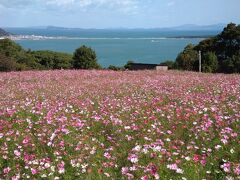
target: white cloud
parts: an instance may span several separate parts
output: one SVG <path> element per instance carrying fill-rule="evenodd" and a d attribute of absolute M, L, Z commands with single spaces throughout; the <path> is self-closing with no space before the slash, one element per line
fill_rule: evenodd
<path fill-rule="evenodd" d="M 62 7 L 69 7 L 67 8 L 76 7 L 87 8 L 91 7 L 110 8 L 114 10 L 120 10 L 124 12 L 128 12 L 135 11 L 138 7 L 138 0 L 45 0 L 47 5 L 56 5 Z"/>
<path fill-rule="evenodd" d="M 134 11 L 138 8 L 138 4 L 139 0 L 0 0 L 0 5 L 1 5 L 7 8 L 12 8 L 25 7 L 23 8 L 32 7 L 36 7 L 41 8 L 43 7 L 47 9 L 49 8 L 52 9 L 62 8 L 73 9 L 78 7 L 81 8 L 99 7 L 106 8 L 110 8 L 114 10 L 119 10 L 123 12 L 130 12 Z"/>

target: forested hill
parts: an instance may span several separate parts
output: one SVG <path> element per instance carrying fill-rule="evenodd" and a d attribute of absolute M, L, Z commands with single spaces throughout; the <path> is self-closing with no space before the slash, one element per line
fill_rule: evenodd
<path fill-rule="evenodd" d="M 9 36 L 11 34 L 9 33 L 4 30 L 0 28 L 0 37 L 3 36 Z"/>

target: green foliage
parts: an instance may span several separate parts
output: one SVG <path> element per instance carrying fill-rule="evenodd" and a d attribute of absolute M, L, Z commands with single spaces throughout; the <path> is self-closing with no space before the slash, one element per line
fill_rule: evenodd
<path fill-rule="evenodd" d="M 184 51 L 179 54 L 176 60 L 176 67 L 181 70 L 186 70 L 190 71 L 197 70 L 198 57 L 198 53 L 195 49 L 194 51 L 194 46 L 191 44 L 190 44 L 185 47 Z"/>
<path fill-rule="evenodd" d="M 198 45 L 194 47 L 195 50 L 200 51 L 204 53 L 209 52 L 215 52 L 214 45 L 216 41 L 216 37 L 211 37 L 213 38 L 209 38 L 204 40 L 200 42 L 199 43 Z"/>
<path fill-rule="evenodd" d="M 232 56 L 232 57 L 227 59 L 223 61 L 223 65 L 225 69 L 225 72 L 230 73 L 239 73 L 240 71 L 240 52 L 239 50 L 237 54 Z"/>
<path fill-rule="evenodd" d="M 197 62 L 193 62 L 195 58 L 198 59 L 194 54 L 194 52 L 201 51 L 203 55 L 203 72 L 212 72 L 235 73 L 240 73 L 239 66 L 239 61 L 240 39 L 240 26 L 233 23 L 229 23 L 220 34 L 216 36 L 202 41 L 194 47 L 186 47 L 183 52 L 180 53 L 176 60 L 177 69 L 190 70 L 192 71 L 197 70 Z"/>
<path fill-rule="evenodd" d="M 38 63 L 42 65 L 45 69 L 67 69 L 71 68 L 72 55 L 64 53 L 49 51 L 32 51 L 34 52 L 30 52 L 32 56 L 36 59 Z"/>
<path fill-rule="evenodd" d="M 19 45 L 13 41 L 9 39 L 4 39 L 0 40 L 0 53 L 1 53 L 15 61 L 18 65 L 17 70 L 23 70 L 36 69 L 40 69 L 41 67 L 41 65 L 36 62 L 36 59 L 27 52 Z"/>
<path fill-rule="evenodd" d="M 17 44 L 13 41 L 9 39 L 1 39 L 0 42 L 0 52 L 5 54 L 5 55 L 10 57 L 14 57 L 14 58 L 18 56 L 19 53 L 23 53 L 24 51 L 21 47 L 21 46 Z"/>
<path fill-rule="evenodd" d="M 123 70 L 123 67 L 113 66 L 115 65 L 111 65 L 107 68 L 110 70 L 117 71 Z"/>
<path fill-rule="evenodd" d="M 168 66 L 169 69 L 175 69 L 176 64 L 175 63 L 174 61 L 168 60 L 163 62 L 159 65 L 166 66 Z"/>
<path fill-rule="evenodd" d="M 216 37 L 216 39 L 215 50 L 218 55 L 218 59 L 219 58 L 222 60 L 232 57 L 240 48 L 240 25 L 237 26 L 237 25 L 233 23 L 229 23 L 224 29 L 223 32 Z"/>
<path fill-rule="evenodd" d="M 73 57 L 73 68 L 78 69 L 99 69 L 100 67 L 100 66 L 97 62 L 97 57 L 95 51 L 89 47 L 83 46 L 79 47 L 81 48 L 76 49 L 74 54 Z"/>
<path fill-rule="evenodd" d="M 218 61 L 217 57 L 214 52 L 208 52 L 203 55 L 202 64 L 202 71 L 205 72 L 210 73 L 217 72 L 218 66 Z"/>
<path fill-rule="evenodd" d="M 216 55 L 218 63 L 218 67 L 217 71 L 220 72 L 227 73 L 239 73 L 238 54 L 239 49 L 240 51 L 240 25 L 237 26 L 237 25 L 233 23 L 229 23 L 220 34 L 215 37 L 204 40 L 199 43 L 195 48 L 197 50 L 201 50 L 203 54 L 207 53 L 208 52 L 212 52 Z M 205 67 L 208 68 L 209 70 L 209 67 Z"/>
<path fill-rule="evenodd" d="M 19 71 L 26 70 L 39 69 L 37 70 L 48 69 L 70 69 L 72 66 L 72 56 L 73 55 L 64 53 L 49 51 L 37 51 L 25 50 L 19 45 L 13 41 L 9 39 L 4 39 L 0 40 L 0 49 L 1 59 L 0 64 L 2 72 L 3 71 L 17 70 Z M 14 66 L 14 68 L 5 68 L 5 66 Z M 5 60 L 8 59 L 8 61 Z"/>
<path fill-rule="evenodd" d="M 127 62 L 124 66 L 125 69 L 131 69 L 132 62 L 133 63 L 135 62 L 131 60 Z"/>
<path fill-rule="evenodd" d="M 12 59 L 3 54 L 0 53 L 0 71 L 13 71 L 17 69 L 17 63 Z"/>
<path fill-rule="evenodd" d="M 215 50 L 218 57 L 220 66 L 220 70 L 223 72 L 227 72 L 227 73 L 231 72 L 235 72 L 236 69 L 238 69 L 235 65 L 234 60 L 235 62 L 236 57 L 232 57 L 235 56 L 237 54 L 240 49 L 240 25 L 237 26 L 236 24 L 230 23 L 224 30 L 222 33 L 217 36 L 217 40 L 215 46 Z M 229 60 L 231 62 L 225 63 L 227 62 L 224 62 Z M 228 65 L 226 68 L 225 64 L 229 64 Z M 239 70 L 238 73 L 240 72 Z"/>

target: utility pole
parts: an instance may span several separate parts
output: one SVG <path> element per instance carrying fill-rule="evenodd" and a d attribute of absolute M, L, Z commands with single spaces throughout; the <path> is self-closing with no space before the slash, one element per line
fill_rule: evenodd
<path fill-rule="evenodd" d="M 201 57 L 201 51 L 199 51 L 199 72 L 201 72 L 202 67 L 201 69 L 202 64 L 201 60 L 202 62 Z"/>

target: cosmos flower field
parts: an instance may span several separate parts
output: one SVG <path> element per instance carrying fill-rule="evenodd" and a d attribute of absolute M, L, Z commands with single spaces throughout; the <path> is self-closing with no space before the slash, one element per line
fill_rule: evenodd
<path fill-rule="evenodd" d="M 103 71 L 76 71 L 72 70 L 66 71 L 60 71 L 22 72 L 0 73 L 0 179 L 96 179 L 183 179 L 240 179 L 240 171 L 240 75 L 205 74 L 171 71 L 167 72 L 147 71 L 126 72 Z"/>

